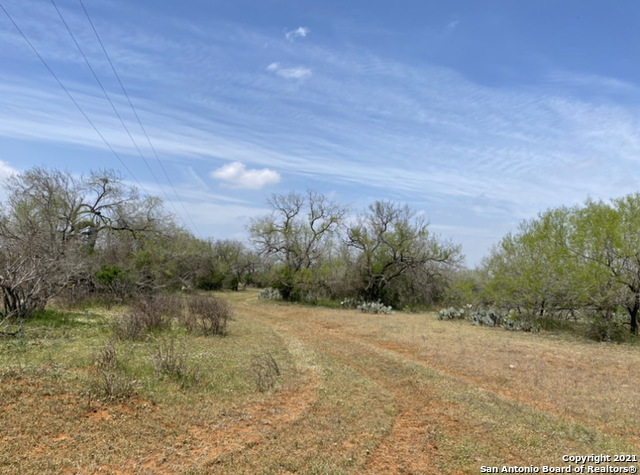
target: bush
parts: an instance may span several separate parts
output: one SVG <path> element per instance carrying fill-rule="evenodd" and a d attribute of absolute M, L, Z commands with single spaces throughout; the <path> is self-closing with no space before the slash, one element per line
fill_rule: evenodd
<path fill-rule="evenodd" d="M 135 384 L 126 377 L 119 369 L 117 363 L 117 353 L 113 341 L 109 341 L 99 352 L 94 355 L 96 373 L 94 377 L 90 382 L 89 396 L 112 402 L 129 398 L 135 393 Z"/>
<path fill-rule="evenodd" d="M 156 297 L 140 299 L 135 302 L 132 307 L 132 314 L 136 318 L 140 320 L 142 325 L 147 332 L 161 331 L 170 328 L 172 320 L 179 312 L 179 301 L 171 296 L 156 296 Z"/>
<path fill-rule="evenodd" d="M 531 332 L 539 332 L 541 329 L 541 325 L 530 316 L 519 314 L 515 309 L 511 309 L 505 317 L 502 325 L 505 330 Z"/>
<path fill-rule="evenodd" d="M 228 323 L 231 318 L 231 310 L 228 304 L 224 301 L 213 297 L 203 296 L 193 296 L 187 303 L 188 310 L 187 315 L 182 316 L 182 321 L 189 332 L 196 332 L 205 335 L 226 335 Z"/>
<path fill-rule="evenodd" d="M 623 320 L 616 316 L 607 319 L 600 315 L 598 315 L 591 320 L 587 328 L 587 337 L 596 341 L 622 342 L 626 341 L 630 333 Z"/>
<path fill-rule="evenodd" d="M 114 339 L 123 341 L 124 340 L 142 340 L 147 336 L 142 318 L 139 318 L 139 314 L 133 313 L 114 317 L 111 323 L 112 333 Z"/>
<path fill-rule="evenodd" d="M 264 392 L 274 388 L 281 373 L 277 362 L 271 354 L 268 353 L 264 355 L 254 357 L 251 366 L 252 373 L 253 373 L 257 388 L 260 392 Z"/>
<path fill-rule="evenodd" d="M 155 296 L 157 297 L 141 299 L 135 302 L 132 306 L 129 313 L 123 316 L 114 318 L 112 325 L 113 335 L 117 340 L 140 340 L 145 338 L 149 333 L 153 333 L 165 330 L 170 328 L 173 318 L 181 315 L 181 302 L 178 296 Z"/>
<path fill-rule="evenodd" d="M 200 366 L 190 368 L 187 363 L 187 356 L 184 350 L 180 350 L 176 348 L 174 339 L 173 338 L 168 341 L 159 341 L 156 351 L 152 357 L 155 373 L 162 376 L 168 376 L 179 381 L 182 389 L 199 384 L 201 377 Z"/>

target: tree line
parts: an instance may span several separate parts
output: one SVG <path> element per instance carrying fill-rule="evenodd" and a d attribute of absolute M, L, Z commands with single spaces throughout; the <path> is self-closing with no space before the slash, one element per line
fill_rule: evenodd
<path fill-rule="evenodd" d="M 178 225 L 159 198 L 141 195 L 135 187 L 128 187 L 114 171 L 102 170 L 80 177 L 54 169 L 35 168 L 9 178 L 3 185 L 7 199 L 0 205 L 0 289 L 3 301 L 1 320 L 26 317 L 35 310 L 42 309 L 53 297 L 73 301 L 100 298 L 123 300 L 137 295 L 177 289 L 236 290 L 246 285 L 270 286 L 278 289 L 286 300 L 314 302 L 323 299 L 358 298 L 397 306 L 435 302 L 444 291 L 447 270 L 461 261 L 460 247 L 441 240 L 429 232 L 427 224 L 407 207 L 378 201 L 359 217 L 352 216 L 345 207 L 316 192 L 279 194 L 269 197 L 270 214 L 252 221 L 249 227 L 250 243 L 231 240 L 200 239 Z"/>
<path fill-rule="evenodd" d="M 284 300 L 314 303 L 346 300 L 376 302 L 397 308 L 421 308 L 442 305 L 494 306 L 524 319 L 585 320 L 601 326 L 606 331 L 622 322 L 636 336 L 640 331 L 640 193 L 605 202 L 588 200 L 582 205 L 549 209 L 522 223 L 516 232 L 505 235 L 477 270 L 464 269 L 460 246 L 432 233 L 425 218 L 406 205 L 377 200 L 360 214 L 318 192 L 275 194 L 267 199 L 271 213 L 252 220 L 248 226 L 249 241 L 200 239 L 176 223 L 159 198 L 141 195 L 135 187 L 128 187 L 114 171 L 102 170 L 79 177 L 57 170 L 35 168 L 9 178 L 4 184 L 6 199 L 0 206 L 0 322 L 27 316 L 56 297 L 70 302 L 101 298 L 116 301 L 167 290 L 237 290 L 248 285 L 276 288 Z"/>
<path fill-rule="evenodd" d="M 534 219 L 523 222 L 516 233 L 507 234 L 493 250 L 485 262 L 482 271 L 485 275 L 475 278 L 481 282 L 483 298 L 505 308 L 515 309 L 524 318 L 545 317 L 559 319 L 583 319 L 607 332 L 622 322 L 633 335 L 639 334 L 638 316 L 640 309 L 640 194 L 636 193 L 607 202 L 588 199 L 583 205 L 553 208 L 542 212 Z"/>

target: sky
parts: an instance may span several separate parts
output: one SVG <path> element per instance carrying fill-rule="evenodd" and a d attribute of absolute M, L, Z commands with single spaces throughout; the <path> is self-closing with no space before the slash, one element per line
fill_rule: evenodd
<path fill-rule="evenodd" d="M 349 207 L 354 216 L 378 199 L 407 205 L 429 220 L 431 232 L 462 246 L 468 267 L 477 266 L 503 236 L 547 208 L 582 203 L 588 198 L 607 200 L 640 190 L 640 3 L 630 0 L 611 2 L 583 0 L 464 1 L 406 0 L 321 0 L 0 0 L 0 179 L 34 167 L 56 168 L 80 175 L 99 169 L 114 169 L 144 193 L 161 197 L 182 225 L 201 238 L 246 240 L 249 220 L 268 213 L 267 198 L 274 193 L 317 191 Z"/>

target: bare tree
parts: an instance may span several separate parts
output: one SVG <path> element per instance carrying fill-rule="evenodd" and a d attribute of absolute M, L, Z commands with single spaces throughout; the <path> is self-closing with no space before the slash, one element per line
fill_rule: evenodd
<path fill-rule="evenodd" d="M 1 318 L 24 317 L 35 309 L 44 307 L 47 301 L 63 289 L 76 276 L 87 270 L 100 235 L 106 230 L 117 232 L 127 231 L 136 236 L 165 219 L 159 200 L 151 198 L 140 198 L 135 189 L 126 189 L 119 178 L 112 172 L 97 172 L 86 178 L 77 178 L 66 172 L 36 168 L 7 179 L 5 186 L 9 193 L 8 199 L 0 207 L 0 286 L 4 307 Z"/>
<path fill-rule="evenodd" d="M 254 220 L 249 228 L 253 242 L 261 255 L 274 257 L 279 265 L 278 285 L 285 299 L 295 298 L 297 281 L 304 271 L 311 270 L 321 259 L 329 254 L 333 238 L 346 212 L 345 208 L 314 191 L 308 191 L 306 196 L 296 193 L 290 193 L 286 195 L 275 194 L 267 201 L 272 210 L 270 215 Z"/>
<path fill-rule="evenodd" d="M 347 244 L 357 250 L 355 265 L 362 284 L 361 296 L 370 301 L 381 301 L 387 304 L 397 304 L 403 291 L 407 294 L 424 293 L 426 286 L 433 286 L 441 275 L 443 268 L 456 264 L 461 260 L 460 247 L 439 239 L 428 231 L 428 224 L 422 217 L 417 215 L 407 206 L 402 206 L 386 201 L 378 201 L 369 207 L 369 212 L 360 218 L 358 223 L 347 230 Z"/>

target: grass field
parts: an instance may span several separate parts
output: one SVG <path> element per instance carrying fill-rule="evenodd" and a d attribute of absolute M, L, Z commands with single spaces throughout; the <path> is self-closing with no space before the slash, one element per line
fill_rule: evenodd
<path fill-rule="evenodd" d="M 255 291 L 221 294 L 232 304 L 234 317 L 226 337 L 202 337 L 174 329 L 140 341 L 116 341 L 110 348 L 117 357 L 108 379 L 97 363 L 110 342 L 110 319 L 119 309 L 57 314 L 32 322 L 24 337 L 0 340 L 0 473 L 425 473 L 432 474 L 481 473 L 482 467 L 525 466 L 567 466 L 562 455 L 621 454 L 640 455 L 640 380 L 640 346 L 589 342 L 565 335 L 520 333 L 472 326 L 464 321 L 438 321 L 434 314 L 369 315 L 350 310 L 338 310 L 259 301 Z M 163 350 L 181 358 L 181 372 L 159 371 L 156 363 Z"/>

